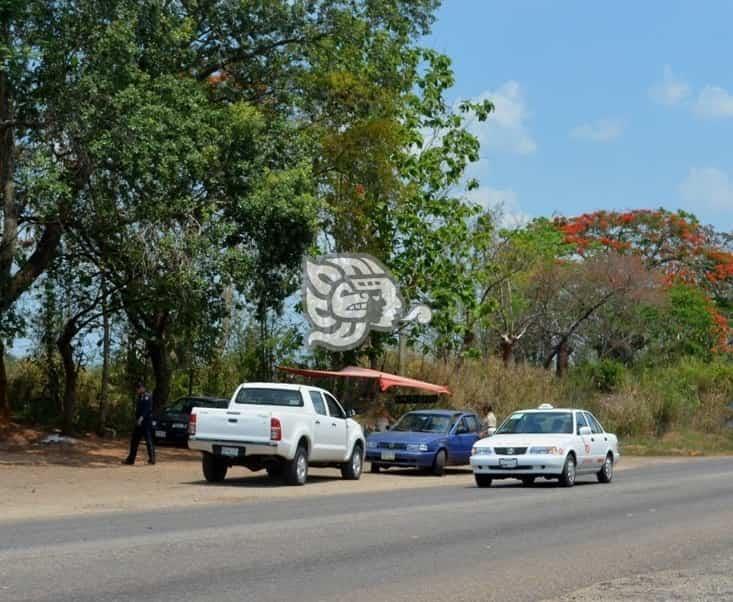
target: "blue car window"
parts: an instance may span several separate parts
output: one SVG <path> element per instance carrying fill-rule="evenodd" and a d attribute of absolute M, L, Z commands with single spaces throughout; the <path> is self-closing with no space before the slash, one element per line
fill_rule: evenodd
<path fill-rule="evenodd" d="M 453 426 L 459 415 L 453 415 L 425 413 L 409 413 L 402 416 L 395 426 L 391 429 L 392 431 L 407 432 L 448 433 Z"/>

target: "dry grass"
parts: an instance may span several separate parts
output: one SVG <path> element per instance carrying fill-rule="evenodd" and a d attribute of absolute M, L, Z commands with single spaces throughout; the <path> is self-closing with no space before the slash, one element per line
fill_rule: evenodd
<path fill-rule="evenodd" d="M 514 365 L 507 368 L 496 358 L 447 363 L 431 361 L 423 357 L 411 357 L 405 366 L 407 375 L 432 382 L 449 385 L 454 395 L 441 401 L 442 405 L 479 410 L 486 403 L 491 403 L 500 420 L 513 411 L 546 403 L 559 407 L 582 407 L 593 412 L 608 430 L 650 452 L 688 454 L 696 450 L 705 453 L 733 452 L 733 428 L 725 427 L 733 415 L 728 405 L 733 399 L 733 365 L 725 362 L 711 363 L 683 360 L 677 364 L 632 372 L 624 371 L 612 392 L 602 392 L 582 368 L 574 368 L 568 378 L 560 380 L 550 371 L 527 365 Z M 396 370 L 394 358 L 390 358 L 384 369 Z"/>

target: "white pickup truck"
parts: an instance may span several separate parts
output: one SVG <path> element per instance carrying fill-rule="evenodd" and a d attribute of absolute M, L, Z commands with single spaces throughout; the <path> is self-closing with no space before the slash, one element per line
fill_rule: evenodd
<path fill-rule="evenodd" d="M 293 485 L 305 485 L 309 466 L 338 466 L 345 479 L 359 479 L 362 471 L 365 446 L 365 438 L 360 425 L 349 416 L 332 394 L 320 388 L 299 385 L 272 383 L 247 383 L 239 386 L 230 401 L 227 409 L 193 407 L 189 420 L 189 448 L 201 451 L 203 472 L 207 482 L 219 482 L 225 479 L 229 466 L 240 465 L 256 471 L 265 468 L 270 476 L 283 478 L 286 483 Z"/>

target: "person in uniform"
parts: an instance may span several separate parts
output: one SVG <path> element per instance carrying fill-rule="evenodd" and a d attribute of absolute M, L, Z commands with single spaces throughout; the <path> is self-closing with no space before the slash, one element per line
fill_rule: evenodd
<path fill-rule="evenodd" d="M 145 437 L 149 464 L 155 464 L 155 451 L 152 434 L 152 413 L 153 405 L 151 396 L 146 390 L 144 383 L 141 381 L 136 384 L 136 391 L 137 395 L 136 400 L 135 426 L 131 436 L 129 455 L 122 463 L 132 465 L 135 461 L 141 437 Z"/>

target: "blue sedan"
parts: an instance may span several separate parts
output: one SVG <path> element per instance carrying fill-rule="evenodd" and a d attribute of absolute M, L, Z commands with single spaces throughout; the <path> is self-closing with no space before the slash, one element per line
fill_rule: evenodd
<path fill-rule="evenodd" d="M 448 465 L 464 465 L 469 463 L 472 446 L 480 437 L 480 423 L 477 414 L 453 410 L 421 410 L 404 414 L 400 419 L 389 431 L 370 434 L 367 439 L 366 459 L 371 461 L 371 472 L 379 472 L 381 468 L 392 467 L 409 467 L 432 471 L 433 474 L 440 476 Z"/>

